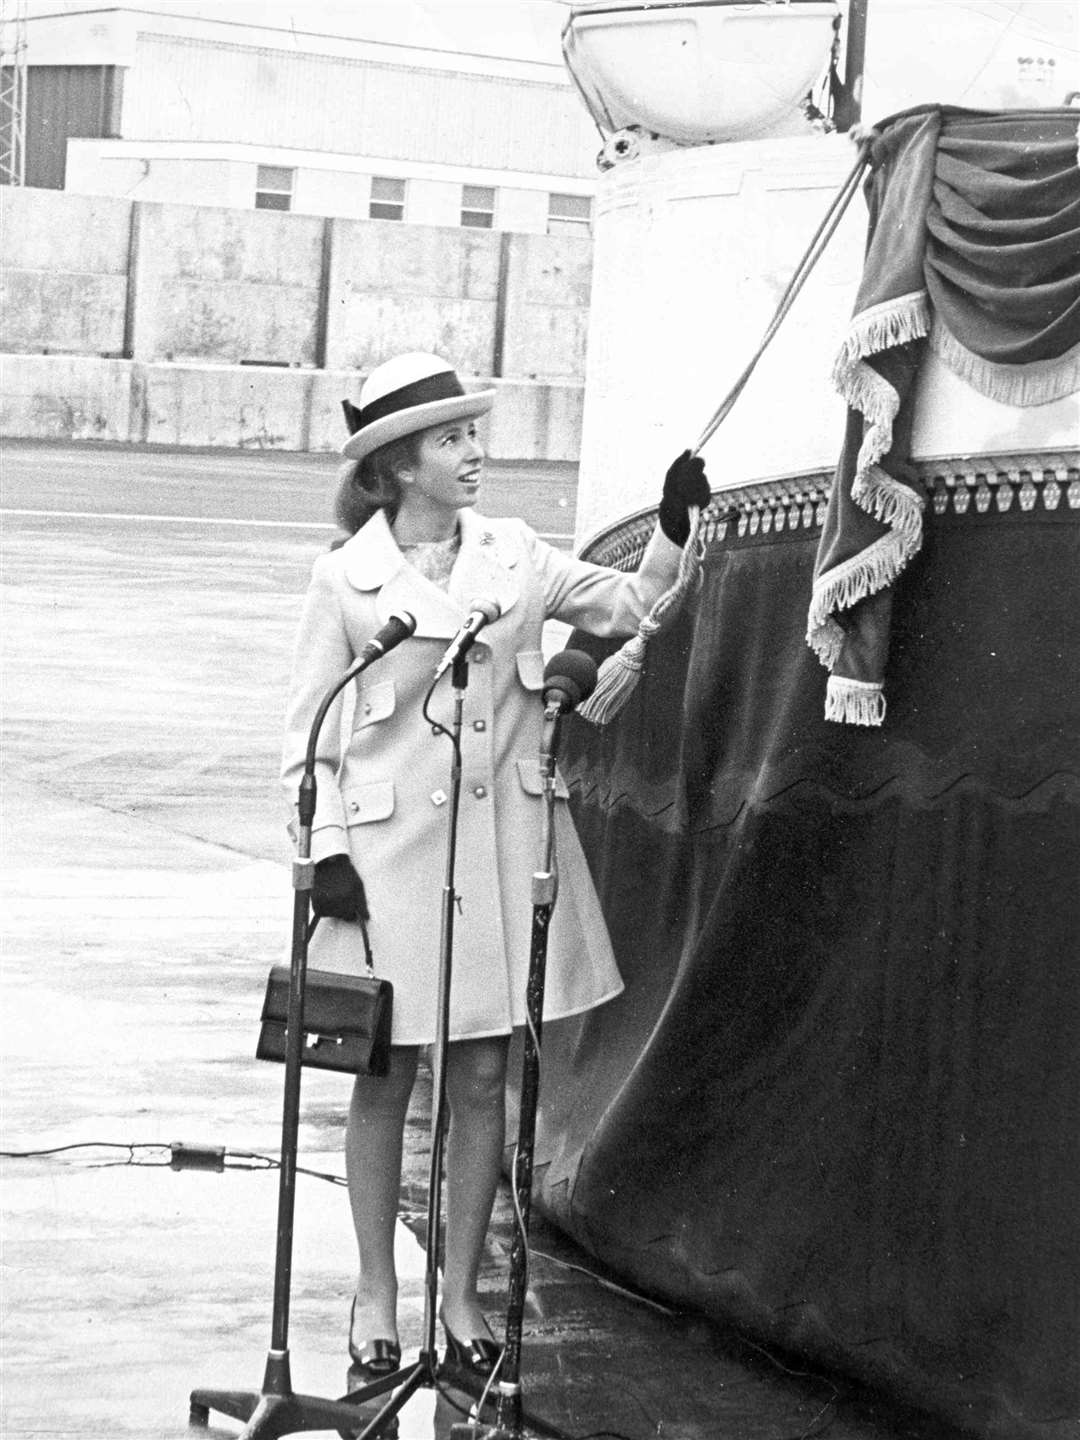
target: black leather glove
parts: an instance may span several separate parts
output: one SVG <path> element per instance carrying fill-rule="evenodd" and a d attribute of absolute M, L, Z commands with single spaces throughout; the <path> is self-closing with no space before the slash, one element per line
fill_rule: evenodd
<path fill-rule="evenodd" d="M 664 534 L 675 544 L 683 547 L 689 535 L 688 507 L 693 506 L 704 510 L 711 498 L 711 490 L 705 474 L 704 460 L 699 456 L 692 456 L 688 448 L 672 463 L 666 474 L 658 515 L 658 522 Z"/>
<path fill-rule="evenodd" d="M 363 881 L 354 868 L 348 855 L 337 854 L 316 862 L 312 892 L 312 906 L 315 916 L 336 918 L 350 921 L 370 919 Z"/>

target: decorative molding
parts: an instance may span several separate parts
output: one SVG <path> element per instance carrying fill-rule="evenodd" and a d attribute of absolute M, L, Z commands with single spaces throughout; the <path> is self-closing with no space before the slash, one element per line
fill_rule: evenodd
<path fill-rule="evenodd" d="M 956 456 L 912 461 L 914 477 L 926 496 L 928 516 L 1080 511 L 1080 449 Z M 821 530 L 833 481 L 833 471 L 816 470 L 770 479 L 715 493 L 703 516 L 700 535 L 707 548 L 772 534 L 805 536 Z M 635 512 L 592 536 L 581 552 L 584 559 L 626 571 L 637 568 L 655 525 L 656 509 Z"/>

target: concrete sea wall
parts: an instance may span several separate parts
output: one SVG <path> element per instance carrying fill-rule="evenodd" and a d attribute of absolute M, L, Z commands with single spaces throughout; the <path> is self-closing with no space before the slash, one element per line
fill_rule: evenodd
<path fill-rule="evenodd" d="M 588 239 L 153 203 L 7 187 L 0 194 L 5 249 L 0 281 L 0 436 L 322 450 L 337 449 L 343 436 L 340 399 L 357 397 L 364 373 L 387 356 L 408 349 L 434 350 L 453 360 L 466 383 L 495 383 L 502 393 L 488 429 L 489 449 L 498 458 L 576 460 L 579 447 L 592 250 Z"/>

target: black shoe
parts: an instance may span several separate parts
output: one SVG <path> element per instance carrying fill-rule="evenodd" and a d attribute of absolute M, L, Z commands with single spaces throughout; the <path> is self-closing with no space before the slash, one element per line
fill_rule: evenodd
<path fill-rule="evenodd" d="M 370 1379 L 377 1379 L 391 1374 L 401 1367 L 401 1346 L 396 1340 L 380 1338 L 358 1342 L 354 1337 L 354 1327 L 356 1300 L 354 1295 L 350 1315 L 348 1351 L 354 1366 Z"/>
<path fill-rule="evenodd" d="M 443 1327 L 447 1344 L 447 1362 L 461 1370 L 483 1377 L 489 1376 L 499 1361 L 503 1350 L 493 1338 L 483 1337 L 473 1337 L 466 1342 L 460 1341 L 450 1330 L 443 1320 Z"/>

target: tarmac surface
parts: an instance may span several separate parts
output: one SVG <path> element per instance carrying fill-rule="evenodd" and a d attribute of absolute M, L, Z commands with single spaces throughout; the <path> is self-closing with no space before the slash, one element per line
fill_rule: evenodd
<path fill-rule="evenodd" d="M 337 465 L 333 457 L 4 443 L 1 453 L 4 905 L 2 964 L 3 1384 L 0 1432 L 11 1439 L 235 1436 L 240 1424 L 212 1411 L 208 1428 L 188 1428 L 188 1395 L 197 1386 L 259 1391 L 270 1342 L 283 1068 L 253 1060 L 262 994 L 269 965 L 288 960 L 292 899 L 283 806 L 276 779 L 283 696 L 298 606 L 312 560 L 334 537 L 327 518 Z M 527 1411 L 563 1434 L 680 1440 L 944 1440 L 946 1429 L 716 1329 L 621 1289 L 564 1237 L 534 1217 L 522 1371 Z M 340 1153 L 349 1083 L 338 1075 L 304 1071 L 288 1348 L 295 1391 L 334 1399 L 349 1390 L 345 1338 L 355 1259 Z M 407 1358 L 421 1342 L 430 1089 L 420 1083 L 411 1110 L 398 1242 L 401 1332 Z M 482 506 L 491 514 L 518 512 L 564 545 L 573 530 L 574 467 L 492 467 Z M 450 1380 L 416 1393 L 400 1414 L 399 1440 L 449 1436 L 470 1401 Z M 501 1335 L 513 1209 L 504 1184 L 490 1234 L 483 1281 L 493 1330 Z M 222 1170 L 173 1168 L 176 1144 L 222 1149 Z"/>

